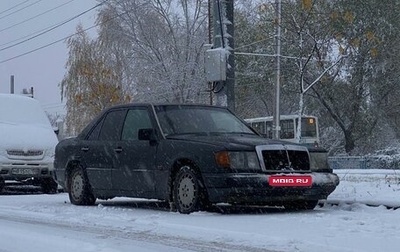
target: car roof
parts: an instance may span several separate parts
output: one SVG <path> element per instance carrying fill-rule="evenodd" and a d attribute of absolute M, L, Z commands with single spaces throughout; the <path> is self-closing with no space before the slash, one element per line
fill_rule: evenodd
<path fill-rule="evenodd" d="M 171 107 L 175 106 L 196 107 L 220 108 L 230 110 L 226 107 L 218 106 L 205 104 L 187 103 L 146 103 L 140 102 L 142 103 L 128 103 L 115 105 L 110 107 L 106 108 L 102 111 L 94 118 L 90 121 L 88 125 L 78 134 L 78 138 L 84 137 L 90 130 L 98 121 L 104 114 L 111 110 L 122 108 L 127 108 L 135 106 L 150 107 L 160 107 L 167 106 Z"/>
<path fill-rule="evenodd" d="M 212 105 L 207 104 L 191 103 L 146 103 L 140 102 L 142 103 L 128 103 L 116 105 L 110 107 L 105 109 L 105 111 L 107 111 L 111 109 L 120 108 L 124 108 L 134 106 L 150 106 L 155 107 L 172 106 L 170 107 L 176 106 L 195 107 L 203 107 L 222 108 L 227 109 L 227 107 Z"/>

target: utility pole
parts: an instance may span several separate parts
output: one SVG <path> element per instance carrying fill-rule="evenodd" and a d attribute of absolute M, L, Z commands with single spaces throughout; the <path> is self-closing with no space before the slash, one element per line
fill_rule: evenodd
<path fill-rule="evenodd" d="M 207 50 L 211 49 L 211 46 L 213 42 L 213 16 L 212 9 L 213 11 L 211 0 L 208 0 L 208 43 L 209 49 L 207 46 Z M 212 81 L 208 81 L 209 97 L 209 104 L 212 105 L 213 105 L 213 83 Z"/>
<path fill-rule="evenodd" d="M 229 52 L 228 59 L 227 79 L 226 83 L 227 87 L 227 94 L 228 108 L 235 112 L 235 67 L 234 48 L 235 50 L 234 41 L 234 0 L 227 0 L 226 3 L 227 30 L 228 38 L 228 45 Z"/>
<path fill-rule="evenodd" d="M 222 106 L 226 106 L 233 111 L 235 110 L 235 94 L 234 90 L 235 82 L 235 75 L 234 46 L 234 17 L 233 13 L 234 9 L 234 0 L 213 0 L 213 30 L 213 49 L 221 48 L 224 51 L 222 57 L 226 57 L 226 66 L 226 75 L 223 80 L 214 81 L 213 90 L 216 95 L 216 105 Z"/>
<path fill-rule="evenodd" d="M 276 0 L 275 2 L 276 6 L 276 22 L 275 20 L 276 28 L 276 34 L 275 38 L 276 44 L 276 76 L 275 97 L 275 108 L 273 118 L 274 123 L 273 127 L 274 131 L 274 139 L 279 139 L 280 137 L 280 67 L 281 45 L 281 2 L 280 0 Z"/>

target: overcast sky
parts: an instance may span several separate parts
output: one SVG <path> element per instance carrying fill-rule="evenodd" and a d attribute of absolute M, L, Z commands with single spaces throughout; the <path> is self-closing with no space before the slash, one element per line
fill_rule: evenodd
<path fill-rule="evenodd" d="M 39 100 L 46 111 L 52 113 L 63 112 L 63 106 L 61 102 L 61 98 L 59 85 L 65 73 L 65 65 L 68 54 L 68 50 L 64 41 L 59 42 L 39 50 L 39 48 L 47 45 L 75 33 L 76 26 L 81 23 L 85 29 L 93 26 L 98 8 L 90 11 L 76 18 L 73 18 L 92 8 L 97 4 L 96 0 L 0 0 L 0 93 L 10 93 L 10 76 L 14 74 L 15 86 L 15 93 L 21 93 L 23 89 L 33 87 L 35 98 Z M 89 30 L 91 34 L 95 34 L 96 28 Z M 30 53 L 29 52 L 37 49 L 37 51 Z M 24 56 L 19 56 L 26 53 L 28 54 Z M 52 28 L 59 25 L 58 28 Z"/>

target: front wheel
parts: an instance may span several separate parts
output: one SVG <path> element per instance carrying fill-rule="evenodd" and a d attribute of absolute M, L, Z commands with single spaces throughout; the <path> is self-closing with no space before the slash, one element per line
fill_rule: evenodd
<path fill-rule="evenodd" d="M 82 168 L 78 167 L 73 169 L 70 173 L 68 177 L 68 191 L 70 202 L 75 205 L 94 205 L 96 199 L 93 194 L 91 190 L 89 182 Z"/>
<path fill-rule="evenodd" d="M 197 211 L 202 210 L 206 204 L 207 200 L 205 191 L 201 183 L 200 178 L 198 174 L 195 170 L 188 166 L 182 166 L 178 172 L 175 178 L 173 188 L 173 200 L 176 208 L 180 213 L 187 214 Z"/>

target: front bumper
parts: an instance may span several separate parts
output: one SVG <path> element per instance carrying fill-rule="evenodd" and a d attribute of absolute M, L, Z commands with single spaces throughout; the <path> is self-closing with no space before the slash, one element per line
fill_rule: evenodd
<path fill-rule="evenodd" d="M 0 176 L 5 180 L 12 180 L 21 181 L 26 180 L 37 179 L 50 178 L 54 176 L 54 168 L 52 162 L 42 162 L 44 161 L 36 162 L 26 162 L 16 161 L 14 162 L 4 162 L 0 163 Z"/>
<path fill-rule="evenodd" d="M 290 201 L 304 200 L 305 201 L 326 199 L 329 194 L 333 192 L 339 183 L 339 179 L 337 175 L 333 173 L 318 173 L 314 172 L 309 174 L 298 174 L 299 176 L 304 175 L 310 175 L 312 178 L 312 185 L 308 187 L 295 187 L 291 186 L 281 187 L 275 187 L 270 185 L 268 181 L 271 175 L 265 174 L 211 174 L 204 174 L 203 177 L 208 194 L 209 200 L 212 203 L 248 204 L 277 204 Z M 289 175 L 297 175 L 295 174 L 286 174 Z"/>

